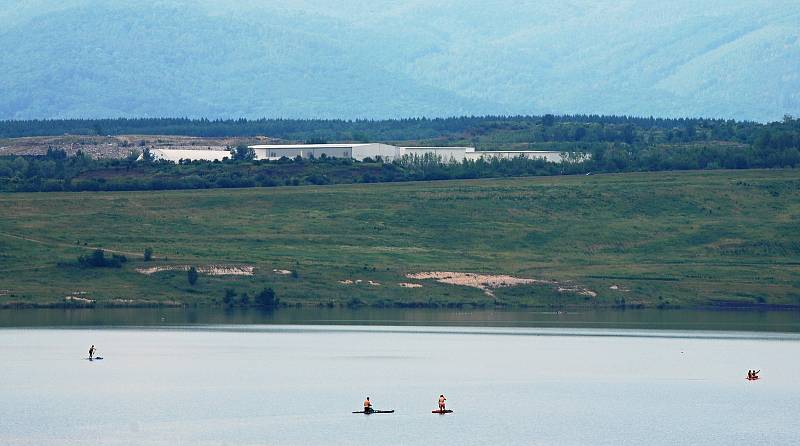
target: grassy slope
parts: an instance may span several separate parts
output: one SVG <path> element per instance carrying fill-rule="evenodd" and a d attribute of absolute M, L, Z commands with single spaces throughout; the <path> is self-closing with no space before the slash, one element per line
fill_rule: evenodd
<path fill-rule="evenodd" d="M 128 298 L 200 302 L 220 299 L 226 286 L 250 293 L 269 283 L 285 301 L 346 302 L 354 298 L 369 302 L 494 302 L 479 290 L 427 282 L 419 289 L 399 288 L 405 272 L 436 270 L 506 273 L 525 277 L 571 281 L 599 292 L 597 299 L 557 292 L 547 286 L 528 286 L 497 290 L 498 302 L 543 305 L 578 304 L 612 305 L 623 297 L 627 303 L 701 305 L 716 300 L 800 305 L 800 171 L 732 171 L 659 173 L 440 182 L 226 190 L 57 194 L 0 194 L 0 249 L 0 295 L 0 301 L 58 301 L 72 291 L 85 291 L 94 299 Z M 84 244 L 138 253 L 150 245 L 155 251 L 158 262 L 190 264 L 243 263 L 256 265 L 255 277 L 214 278 L 202 276 L 196 287 L 189 287 L 183 273 L 160 273 L 148 278 L 132 271 L 142 260 L 136 259 L 120 270 L 58 266 L 58 262 L 72 262 L 84 250 L 74 244 Z M 338 284 L 339 279 L 377 280 L 382 286 Z M 299 279 L 273 274 L 272 268 L 299 270 Z M 47 244 L 12 238 L 6 234 L 25 236 Z M 627 292 L 611 290 L 612 285 L 631 289 Z"/>

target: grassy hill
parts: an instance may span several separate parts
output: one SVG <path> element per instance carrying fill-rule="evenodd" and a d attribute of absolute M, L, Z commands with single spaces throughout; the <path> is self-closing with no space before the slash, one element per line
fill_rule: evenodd
<path fill-rule="evenodd" d="M 0 305 L 62 303 L 66 295 L 95 300 L 97 305 L 132 305 L 167 301 L 191 304 L 221 302 L 226 288 L 251 296 L 266 286 L 273 287 L 283 302 L 317 305 L 454 305 L 609 306 L 800 305 L 800 173 L 796 170 L 750 170 L 746 171 L 680 172 L 385 184 L 153 192 L 0 194 Z M 489 290 L 493 296 L 477 288 L 406 278 L 405 274 L 432 271 L 503 274 L 546 282 Z M 143 275 L 135 270 L 146 266 L 202 266 L 218 265 L 254 266 L 254 276 L 201 276 L 191 287 L 183 270 Z M 125 253 L 129 260 L 122 268 L 81 268 L 75 259 L 91 252 L 93 246 Z M 154 260 L 145 263 L 140 256 L 146 247 L 154 249 Z M 413 283 L 422 287 L 406 288 L 399 283 Z"/>

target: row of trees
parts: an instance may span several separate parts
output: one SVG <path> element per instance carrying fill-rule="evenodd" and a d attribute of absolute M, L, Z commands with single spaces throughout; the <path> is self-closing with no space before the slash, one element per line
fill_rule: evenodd
<path fill-rule="evenodd" d="M 594 151 L 589 158 L 577 161 L 558 163 L 526 158 L 465 160 L 459 163 L 445 163 L 431 155 L 403 159 L 388 163 L 377 161 L 359 163 L 334 160 L 289 161 L 285 164 L 261 161 L 210 163 L 186 163 L 182 164 L 158 163 L 148 166 L 135 166 L 129 169 L 108 168 L 102 165 L 85 170 L 76 178 L 62 177 L 48 178 L 39 174 L 27 178 L 25 170 L 13 171 L 11 177 L 0 178 L 0 191 L 23 192 L 159 190 L 261 187 L 360 183 L 399 182 L 410 181 L 535 176 L 614 172 L 708 169 L 733 169 L 787 167 L 800 167 L 800 151 L 795 148 L 772 151 L 760 156 L 758 151 L 750 149 L 745 150 L 721 146 L 686 149 L 677 148 L 657 150 L 628 151 L 624 146 L 610 145 L 607 149 Z"/>
<path fill-rule="evenodd" d="M 146 134 L 151 135 L 178 135 L 212 137 L 250 136 L 265 135 L 293 140 L 321 142 L 331 140 L 372 141 L 393 141 L 456 137 L 474 137 L 491 133 L 523 133 L 528 141 L 623 141 L 631 143 L 637 138 L 660 135 L 667 139 L 677 139 L 691 141 L 710 137 L 715 139 L 746 138 L 764 125 L 758 123 L 716 119 L 682 119 L 619 116 L 583 115 L 541 116 L 466 116 L 434 119 L 422 118 L 379 120 L 265 119 L 249 120 L 245 119 L 221 120 L 175 118 L 111 119 L 84 120 L 80 119 L 56 120 L 0 121 L 0 137 L 8 138 L 29 136 Z"/>
<path fill-rule="evenodd" d="M 160 161 L 134 153 L 126 159 L 93 159 L 79 152 L 74 157 L 59 149 L 52 149 L 42 156 L 14 156 L 0 157 L 0 191 L 99 191 L 189 189 L 348 183 L 395 182 L 402 181 L 572 174 L 596 172 L 656 171 L 667 170 L 771 168 L 797 167 L 800 163 L 800 120 L 789 119 L 760 128 L 751 136 L 752 142 L 748 143 L 718 141 L 668 144 L 629 143 L 622 141 L 588 144 L 579 151 L 588 155 L 557 163 L 525 158 L 468 160 L 458 163 L 444 163 L 433 155 L 400 159 L 390 163 L 377 160 L 358 162 L 348 159 L 283 159 L 275 161 L 253 160 L 252 151 L 243 145 L 233 149 L 230 159 L 222 162 L 187 161 L 176 163 Z"/>

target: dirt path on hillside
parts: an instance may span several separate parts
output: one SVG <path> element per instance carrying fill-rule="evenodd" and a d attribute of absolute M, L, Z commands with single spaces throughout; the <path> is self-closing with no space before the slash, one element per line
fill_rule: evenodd
<path fill-rule="evenodd" d="M 43 240 L 6 233 L 0 231 L 0 236 L 8 237 L 39 244 L 46 246 L 51 246 L 77 248 L 95 251 L 93 250 L 101 249 L 106 252 L 126 255 L 134 257 L 143 256 L 143 253 L 117 250 L 93 246 L 88 246 Z"/>

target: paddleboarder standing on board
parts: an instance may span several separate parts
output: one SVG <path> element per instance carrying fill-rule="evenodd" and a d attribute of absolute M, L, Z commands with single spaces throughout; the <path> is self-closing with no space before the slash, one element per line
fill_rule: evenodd
<path fill-rule="evenodd" d="M 93 354 L 94 356 L 95 350 L 96 350 L 94 345 L 92 345 L 89 350 L 89 358 L 90 360 L 93 359 Z"/>
<path fill-rule="evenodd" d="M 439 396 L 438 402 L 439 410 L 443 412 L 446 410 L 446 399 L 444 395 L 443 394 Z"/>
<path fill-rule="evenodd" d="M 364 412 L 367 413 L 371 412 L 373 411 L 372 406 L 372 404 L 369 397 L 366 397 L 366 399 L 364 402 Z"/>

